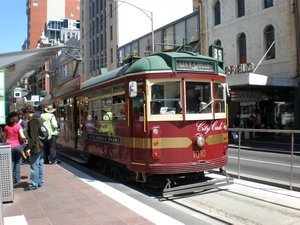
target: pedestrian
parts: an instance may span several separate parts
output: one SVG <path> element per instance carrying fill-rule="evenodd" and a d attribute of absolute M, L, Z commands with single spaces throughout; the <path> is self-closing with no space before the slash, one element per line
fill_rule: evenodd
<path fill-rule="evenodd" d="M 237 113 L 234 118 L 233 123 L 233 128 L 240 128 L 240 115 L 241 114 Z M 234 143 L 238 143 L 238 137 L 239 139 L 238 132 L 236 131 L 234 132 L 232 132 L 232 137 L 234 141 Z"/>
<path fill-rule="evenodd" d="M 111 107 L 107 106 L 108 105 L 104 105 L 102 106 L 103 116 L 103 120 L 112 120 L 113 118 L 113 113 L 111 111 Z"/>
<path fill-rule="evenodd" d="M 49 123 L 51 127 L 51 139 L 47 141 L 44 142 L 45 150 L 45 164 L 57 164 L 61 162 L 56 158 L 57 156 L 56 152 L 57 150 L 56 144 L 58 133 L 58 124 L 55 115 L 53 114 L 56 110 L 52 105 L 48 105 L 44 110 L 45 112 L 41 114 L 41 118 L 49 122 Z"/>
<path fill-rule="evenodd" d="M 89 113 L 86 117 L 86 119 L 83 123 L 83 128 L 86 133 L 96 132 L 97 130 L 96 126 L 95 128 L 95 123 L 92 119 L 92 117 Z"/>
<path fill-rule="evenodd" d="M 22 108 L 19 114 L 19 118 L 18 122 L 22 127 L 25 135 L 26 137 L 26 131 L 28 120 L 26 117 L 26 109 Z"/>
<path fill-rule="evenodd" d="M 255 116 L 251 114 L 247 120 L 247 128 L 251 129 L 255 129 L 255 124 L 256 120 Z M 250 132 L 250 138 L 255 138 L 255 132 Z"/>
<path fill-rule="evenodd" d="M 40 187 L 44 187 L 44 147 L 39 137 L 40 128 L 41 126 L 39 121 L 39 117 L 34 111 L 34 110 L 33 106 L 29 105 L 26 108 L 26 116 L 29 120 L 27 126 L 28 144 L 26 150 L 26 155 L 31 158 L 30 159 L 30 172 L 31 170 L 30 179 L 30 183 L 26 188 L 25 186 L 25 191 L 30 190 L 34 190 Z"/>
<path fill-rule="evenodd" d="M 17 123 L 18 119 L 18 115 L 16 112 L 12 112 L 8 114 L 6 124 L 7 124 L 4 128 L 3 137 L 2 141 L 10 145 L 11 149 L 12 166 L 13 178 L 13 182 L 16 183 L 20 182 L 21 178 L 20 172 L 20 168 L 22 157 L 22 153 L 24 149 L 24 143 L 26 142 L 26 138 L 24 134 L 23 130 L 20 124 Z"/>

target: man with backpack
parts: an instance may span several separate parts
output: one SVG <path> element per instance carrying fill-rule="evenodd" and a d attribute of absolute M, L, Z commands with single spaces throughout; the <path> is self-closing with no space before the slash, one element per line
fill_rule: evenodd
<path fill-rule="evenodd" d="M 43 144 L 39 137 L 40 129 L 41 128 L 39 120 L 40 117 L 36 114 L 34 114 L 34 110 L 33 106 L 28 105 L 26 108 L 26 115 L 27 119 L 29 119 L 27 126 L 27 135 L 28 143 L 26 151 L 26 155 L 29 157 L 30 155 L 30 168 L 31 172 L 30 179 L 30 183 L 26 188 L 25 186 L 25 191 L 34 190 L 44 185 L 44 149 Z"/>
<path fill-rule="evenodd" d="M 48 140 L 43 141 L 45 148 L 45 164 L 57 164 L 61 162 L 56 159 L 56 143 L 58 132 L 58 124 L 54 114 L 53 113 L 57 110 L 51 105 L 49 105 L 44 109 L 45 111 L 46 112 L 41 114 L 41 118 L 49 123 L 51 128 L 50 131 L 51 138 Z"/>

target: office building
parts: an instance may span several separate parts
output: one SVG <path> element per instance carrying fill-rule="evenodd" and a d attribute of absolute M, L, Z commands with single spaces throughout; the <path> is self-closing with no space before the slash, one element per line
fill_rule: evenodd
<path fill-rule="evenodd" d="M 28 25 L 27 30 L 27 38 L 22 48 L 32 49 L 36 48 L 44 30 L 50 20 L 61 20 L 67 18 L 73 20 L 80 20 L 80 0 L 27 0 L 27 10 L 26 12 L 28 21 L 27 24 Z"/>
<path fill-rule="evenodd" d="M 117 67 L 117 61 L 116 57 L 117 53 L 118 37 L 117 11 L 118 11 L 116 2 L 112 0 L 85 0 L 81 2 L 81 50 L 83 53 L 83 66 L 82 64 L 83 72 L 82 71 L 84 81 L 92 77 L 100 75 L 104 71 L 109 71 Z"/>

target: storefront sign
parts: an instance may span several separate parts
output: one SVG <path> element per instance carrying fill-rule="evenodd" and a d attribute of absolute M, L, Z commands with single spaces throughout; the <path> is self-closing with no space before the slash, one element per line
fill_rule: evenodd
<path fill-rule="evenodd" d="M 253 71 L 255 67 L 254 68 L 254 63 L 250 62 L 251 63 L 247 63 L 236 65 L 225 66 L 225 74 L 228 75 L 239 74 L 244 73 L 248 73 L 253 72 Z"/>
<path fill-rule="evenodd" d="M 6 122 L 6 116 L 5 111 L 6 113 L 5 107 L 6 109 L 5 104 L 5 70 L 4 68 L 0 68 L 0 124 L 5 124 Z"/>
<path fill-rule="evenodd" d="M 231 101 L 238 102 L 257 102 L 264 101 L 268 100 L 268 95 L 265 93 L 261 91 L 255 90 L 232 90 L 230 91 Z"/>

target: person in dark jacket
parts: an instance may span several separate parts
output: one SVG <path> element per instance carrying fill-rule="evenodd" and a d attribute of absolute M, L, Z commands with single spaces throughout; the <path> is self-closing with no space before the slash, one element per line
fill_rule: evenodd
<path fill-rule="evenodd" d="M 30 158 L 30 168 L 31 172 L 30 179 L 30 184 L 24 189 L 27 190 L 34 190 L 44 185 L 44 153 L 43 144 L 39 138 L 39 132 L 40 128 L 39 117 L 38 115 L 34 114 L 34 108 L 31 106 L 27 106 L 26 109 L 26 114 L 29 120 L 27 126 L 28 124 L 27 131 L 28 139 L 28 143 L 26 153 Z"/>

